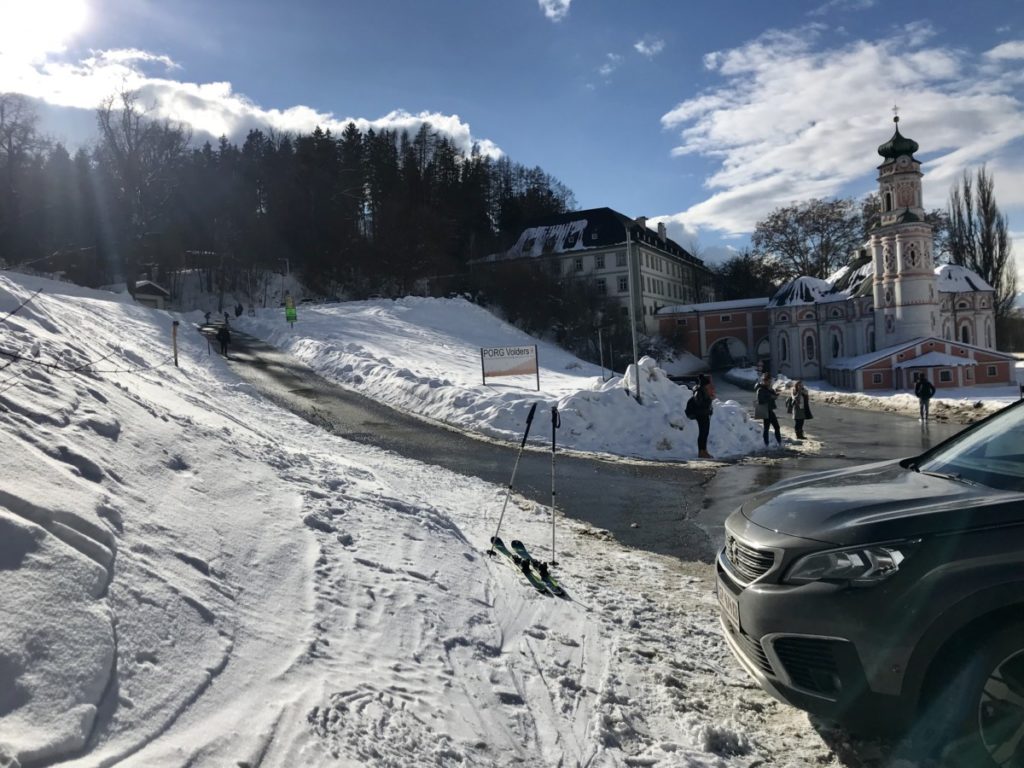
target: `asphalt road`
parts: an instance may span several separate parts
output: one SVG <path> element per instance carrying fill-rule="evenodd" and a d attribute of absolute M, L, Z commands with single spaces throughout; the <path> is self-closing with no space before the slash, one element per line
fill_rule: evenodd
<path fill-rule="evenodd" d="M 954 425 L 932 423 L 924 427 L 914 419 L 899 415 L 811 403 L 815 418 L 807 424 L 807 435 L 823 441 L 822 452 L 809 456 L 788 450 L 731 463 L 661 463 L 599 460 L 557 453 L 555 457 L 556 508 L 562 513 L 609 531 L 623 544 L 688 561 L 711 562 L 721 540 L 723 520 L 751 491 L 795 474 L 915 454 L 961 429 Z M 519 447 L 480 439 L 396 411 L 324 379 L 292 357 L 255 338 L 233 330 L 230 363 L 235 372 L 273 402 L 342 437 L 507 487 Z M 545 507 L 551 503 L 552 461 L 550 450 L 528 447 L 521 458 L 515 480 L 515 491 Z M 724 382 L 717 382 L 718 398 L 752 401 L 752 393 Z M 550 435 L 544 411 L 534 422 L 535 433 Z M 509 536 L 514 529 L 514 508 L 504 527 Z M 783 419 L 783 432 L 792 435 L 792 423 Z"/>

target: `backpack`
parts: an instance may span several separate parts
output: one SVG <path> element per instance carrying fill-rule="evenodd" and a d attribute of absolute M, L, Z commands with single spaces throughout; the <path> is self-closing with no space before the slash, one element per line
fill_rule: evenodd
<path fill-rule="evenodd" d="M 697 414 L 696 389 L 695 389 L 686 403 L 684 412 L 686 417 L 691 420 L 697 420 Z"/>

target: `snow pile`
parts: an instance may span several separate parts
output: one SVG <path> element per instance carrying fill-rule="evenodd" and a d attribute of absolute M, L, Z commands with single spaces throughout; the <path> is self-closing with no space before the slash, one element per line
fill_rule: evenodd
<path fill-rule="evenodd" d="M 504 440 L 519 440 L 531 405 L 538 401 L 542 410 L 556 405 L 563 417 L 558 445 L 573 450 L 656 460 L 683 460 L 696 457 L 697 424 L 686 419 L 683 412 L 690 391 L 673 383 L 648 357 L 640 361 L 640 404 L 635 399 L 637 373 L 631 365 L 624 376 L 601 382 L 600 369 L 553 345 L 538 341 L 465 299 L 406 298 L 398 300 L 365 301 L 301 308 L 294 330 L 284 322 L 283 312 L 261 311 L 256 318 L 241 317 L 237 325 L 298 357 L 326 378 L 392 406 L 470 432 Z M 716 405 L 708 448 L 714 455 L 722 457 L 745 455 L 764 448 L 756 427 L 748 421 L 747 409 L 727 401 Z M 481 380 L 480 348 L 537 344 L 541 392 L 533 376 Z M 543 434 L 534 434 L 530 440 L 541 446 L 547 441 Z"/>
<path fill-rule="evenodd" d="M 24 305 L 0 324 L 0 347 L 8 356 L 0 383 L 0 452 L 5 460 L 0 502 L 0 765 L 35 764 L 70 758 L 73 765 L 260 765 L 264 768 L 349 765 L 622 765 L 717 766 L 837 764 L 829 747 L 801 715 L 763 695 L 732 660 L 719 634 L 711 568 L 621 548 L 603 532 L 560 519 L 559 577 L 573 599 L 562 601 L 533 592 L 516 568 L 483 555 L 505 490 L 335 437 L 256 397 L 185 323 L 179 328 L 180 369 L 169 362 L 171 315 L 128 304 L 116 296 L 0 273 L 0 318 Z M 505 525 L 540 555 L 550 534 L 548 510 L 514 497 Z M 656 368 L 640 367 L 652 401 L 669 390 Z"/>

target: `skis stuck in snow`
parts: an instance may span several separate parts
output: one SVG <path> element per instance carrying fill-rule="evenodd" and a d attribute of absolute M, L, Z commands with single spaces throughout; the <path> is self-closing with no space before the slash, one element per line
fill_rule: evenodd
<path fill-rule="evenodd" d="M 547 595 L 549 591 L 541 577 L 532 569 L 530 560 L 522 558 L 508 549 L 499 537 L 491 537 L 492 551 L 499 553 L 508 559 L 517 569 L 521 571 L 532 586 L 540 593 Z"/>
<path fill-rule="evenodd" d="M 568 597 L 565 591 L 550 572 L 548 563 L 537 560 L 531 556 L 522 542 L 518 540 L 512 540 L 510 545 L 514 553 L 519 557 L 521 561 L 528 563 L 530 567 L 536 571 L 540 579 L 551 593 L 559 597 Z"/>

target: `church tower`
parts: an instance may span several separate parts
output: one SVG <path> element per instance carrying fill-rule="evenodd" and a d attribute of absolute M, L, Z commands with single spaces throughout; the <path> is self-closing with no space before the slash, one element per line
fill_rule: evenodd
<path fill-rule="evenodd" d="M 896 115 L 896 129 L 890 140 L 878 147 L 878 152 L 884 159 L 878 170 L 879 193 L 881 205 L 880 224 L 871 232 L 870 245 L 874 268 L 874 282 L 873 287 L 876 348 L 883 348 L 917 338 L 939 335 L 938 300 L 933 258 L 933 233 L 931 225 L 926 222 L 923 208 L 920 163 L 913 155 L 920 148 L 916 142 L 900 134 Z"/>

